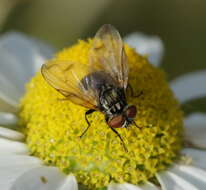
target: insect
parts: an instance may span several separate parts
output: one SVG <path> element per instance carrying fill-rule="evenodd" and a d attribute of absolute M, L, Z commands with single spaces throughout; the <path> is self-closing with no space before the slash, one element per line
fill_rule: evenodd
<path fill-rule="evenodd" d="M 88 54 L 89 64 L 87 65 L 71 61 L 57 60 L 50 61 L 42 65 L 41 71 L 43 76 L 48 83 L 68 99 L 74 103 L 89 108 L 85 113 L 85 119 L 88 125 L 80 137 L 84 135 L 90 126 L 87 116 L 95 111 L 101 111 L 105 116 L 106 122 L 111 129 L 120 139 L 125 149 L 124 141 L 115 128 L 126 128 L 132 123 L 138 126 L 134 123 L 134 119 L 137 113 L 136 105 L 128 105 L 126 98 L 126 91 L 129 85 L 128 84 L 128 68 L 127 57 L 124 48 L 123 42 L 119 33 L 112 25 L 107 24 L 102 26 L 98 31 L 93 39 L 92 46 Z"/>

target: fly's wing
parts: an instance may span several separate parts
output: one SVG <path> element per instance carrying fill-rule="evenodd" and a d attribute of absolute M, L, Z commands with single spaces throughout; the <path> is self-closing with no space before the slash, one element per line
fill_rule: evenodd
<path fill-rule="evenodd" d="M 49 62 L 42 65 L 41 71 L 43 76 L 48 83 L 67 98 L 74 103 L 88 108 L 91 109 L 96 109 L 97 107 L 97 97 L 95 93 L 90 89 L 85 89 L 84 84 L 83 86 L 82 80 L 88 73 L 88 69 L 89 68 L 84 65 L 79 63 L 75 63 L 67 61 L 62 61 L 62 62 L 55 60 Z"/>
<path fill-rule="evenodd" d="M 125 89 L 126 91 L 128 79 L 128 66 L 127 59 L 124 48 L 123 42 L 119 33 L 113 26 L 109 25 L 103 25 L 98 31 L 95 36 L 92 46 L 92 47 L 89 53 L 90 68 L 94 71 L 103 71 L 110 75 L 116 82 L 116 84 L 120 87 Z"/>

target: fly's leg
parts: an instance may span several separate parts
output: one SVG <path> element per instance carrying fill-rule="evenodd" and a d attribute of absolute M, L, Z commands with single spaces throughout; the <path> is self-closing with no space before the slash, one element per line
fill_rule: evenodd
<path fill-rule="evenodd" d="M 132 124 L 133 124 L 139 129 L 141 130 L 141 127 L 136 124 L 134 120 L 133 119 Z"/>
<path fill-rule="evenodd" d="M 127 89 L 130 90 L 131 94 L 131 97 L 135 97 L 136 98 L 140 97 L 143 93 L 143 91 L 139 91 L 141 92 L 136 95 L 134 95 L 134 92 L 132 86 L 129 84 L 128 83 Z"/>
<path fill-rule="evenodd" d="M 109 126 L 114 133 L 118 136 L 121 141 L 124 148 L 125 152 L 129 152 L 128 151 L 122 138 L 118 132 L 113 128 Z"/>
<path fill-rule="evenodd" d="M 87 127 L 83 132 L 80 137 L 81 139 L 87 131 L 91 125 L 89 121 L 88 120 L 87 116 L 90 114 L 91 114 L 95 111 L 97 110 L 89 109 L 91 110 L 86 111 L 85 114 L 85 119 L 88 125 Z"/>

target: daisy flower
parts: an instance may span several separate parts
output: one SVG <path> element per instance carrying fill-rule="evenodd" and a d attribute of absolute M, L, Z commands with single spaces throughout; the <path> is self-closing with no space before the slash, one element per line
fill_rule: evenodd
<path fill-rule="evenodd" d="M 149 37 L 138 33 L 125 37 L 125 42 L 132 46 L 124 45 L 128 57 L 130 70 L 129 78 L 135 92 L 143 90 L 144 95 L 137 98 L 128 97 L 129 102 L 137 106 L 138 114 L 135 121 L 141 129 L 132 127 L 128 130 L 124 129 L 118 129 L 127 147 L 128 153 L 123 149 L 119 140 L 107 126 L 102 113 L 95 113 L 89 116 L 92 125 L 90 129 L 80 141 L 78 137 L 82 132 L 86 123 L 84 117 L 85 108 L 75 105 L 68 101 L 60 101 L 62 96 L 46 83 L 39 71 L 42 64 L 47 60 L 51 59 L 54 53 L 53 49 L 39 41 L 18 33 L 8 33 L 0 38 L 0 126 L 0 182 L 2 190 L 33 190 L 40 189 L 57 190 L 97 189 L 102 190 L 106 189 L 111 190 L 155 190 L 159 189 L 168 190 L 178 189 L 183 190 L 204 190 L 206 186 L 206 167 L 205 163 L 206 153 L 205 127 L 206 115 L 202 113 L 195 113 L 183 119 L 183 114 L 180 108 L 180 104 L 191 99 L 198 98 L 206 95 L 206 89 L 203 82 L 206 78 L 206 71 L 190 73 L 180 77 L 170 82 L 170 88 L 165 79 L 165 74 L 158 68 L 164 49 L 161 40 L 157 37 Z M 87 54 L 92 41 L 79 41 L 78 43 L 56 54 L 54 59 L 68 59 L 87 64 Z"/>

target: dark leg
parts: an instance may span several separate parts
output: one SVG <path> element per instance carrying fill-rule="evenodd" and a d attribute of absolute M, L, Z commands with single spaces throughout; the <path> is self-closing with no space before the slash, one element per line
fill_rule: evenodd
<path fill-rule="evenodd" d="M 141 129 L 141 127 L 136 124 L 134 120 L 132 123 L 133 124 L 138 128 Z"/>
<path fill-rule="evenodd" d="M 91 110 L 86 111 L 85 114 L 85 119 L 88 125 L 87 127 L 81 135 L 80 138 L 82 138 L 82 137 L 87 131 L 91 125 L 89 121 L 88 120 L 87 116 L 90 114 L 91 114 L 95 111 L 97 110 L 89 109 Z"/>
<path fill-rule="evenodd" d="M 129 89 L 131 93 L 131 97 L 133 97 L 137 98 L 143 94 L 143 91 L 140 91 L 140 93 L 136 95 L 134 95 L 134 92 L 132 86 L 129 84 L 128 83 L 127 89 Z"/>
<path fill-rule="evenodd" d="M 115 134 L 119 137 L 123 145 L 125 151 L 128 152 L 128 151 L 125 145 L 123 140 L 120 135 L 114 128 L 110 127 Z"/>

